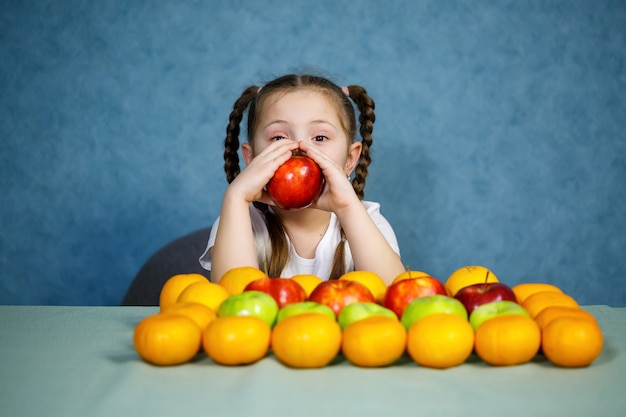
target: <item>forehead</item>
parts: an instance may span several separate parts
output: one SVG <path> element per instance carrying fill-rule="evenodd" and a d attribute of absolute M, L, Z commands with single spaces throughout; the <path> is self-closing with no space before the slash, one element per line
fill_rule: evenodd
<path fill-rule="evenodd" d="M 298 112 L 313 115 L 325 114 L 339 118 L 339 109 L 336 103 L 325 93 L 311 89 L 299 89 L 291 91 L 279 91 L 272 93 L 264 98 L 260 108 L 258 109 L 260 118 L 274 117 L 280 114 L 290 114 L 297 115 Z"/>

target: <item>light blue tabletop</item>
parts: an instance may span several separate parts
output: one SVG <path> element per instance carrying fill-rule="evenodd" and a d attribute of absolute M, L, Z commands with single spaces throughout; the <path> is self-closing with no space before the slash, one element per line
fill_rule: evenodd
<path fill-rule="evenodd" d="M 603 306 L 584 307 L 596 316 L 606 337 L 603 353 L 590 367 L 578 369 L 556 368 L 539 355 L 531 363 L 510 367 L 492 367 L 473 357 L 461 366 L 445 370 L 424 369 L 407 359 L 384 369 L 360 369 L 341 358 L 326 368 L 314 370 L 299 370 L 286 368 L 271 355 L 253 365 L 241 367 L 221 367 L 202 355 L 190 363 L 175 367 L 155 367 L 140 360 L 132 345 L 133 328 L 138 321 L 157 310 L 151 307 L 94 307 L 0 306 L 0 416 L 11 417 L 185 416 L 254 416 L 317 416 L 439 416 L 456 415 L 479 416 L 583 416 L 626 417 L 626 309 Z"/>

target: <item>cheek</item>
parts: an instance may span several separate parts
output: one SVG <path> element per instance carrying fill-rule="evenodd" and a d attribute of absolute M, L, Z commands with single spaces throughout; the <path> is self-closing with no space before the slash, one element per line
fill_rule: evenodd
<path fill-rule="evenodd" d="M 341 150 L 335 149 L 331 150 L 321 150 L 338 165 L 342 167 L 346 166 L 347 165 L 349 156 L 344 149 Z"/>
<path fill-rule="evenodd" d="M 263 137 L 259 137 L 259 138 L 254 139 L 252 143 L 250 141 L 248 145 L 253 152 L 253 155 L 256 156 L 263 152 L 263 151 L 274 143 L 276 142 L 268 140 L 261 138 Z"/>

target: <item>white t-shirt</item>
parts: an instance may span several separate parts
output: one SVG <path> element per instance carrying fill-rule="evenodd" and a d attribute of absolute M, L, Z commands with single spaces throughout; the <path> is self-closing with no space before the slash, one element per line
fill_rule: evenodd
<path fill-rule="evenodd" d="M 297 254 L 287 235 L 286 236 L 290 259 L 280 275 L 283 277 L 289 277 L 299 274 L 313 274 L 325 280 L 329 277 L 336 248 L 341 239 L 341 227 L 335 214 L 331 213 L 329 225 L 324 235 L 317 246 L 314 259 L 303 258 Z M 268 230 L 262 212 L 251 204 L 250 209 L 251 221 L 254 235 L 258 262 L 262 265 L 269 260 L 271 253 L 271 247 Z M 395 252 L 400 255 L 397 239 L 391 226 L 380 212 L 380 204 L 373 202 L 364 201 L 362 202 L 368 213 Z M 212 226 L 207 247 L 199 260 L 203 268 L 211 271 L 211 259 L 209 249 L 213 247 L 219 224 L 219 216 Z M 348 242 L 345 243 L 345 271 L 354 271 L 354 264 Z"/>

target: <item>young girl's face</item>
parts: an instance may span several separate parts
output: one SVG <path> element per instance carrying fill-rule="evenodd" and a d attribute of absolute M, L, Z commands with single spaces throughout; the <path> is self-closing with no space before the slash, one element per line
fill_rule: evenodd
<path fill-rule="evenodd" d="M 345 170 L 347 175 L 351 172 L 358 157 L 358 153 L 350 152 L 353 145 L 346 135 L 336 105 L 325 95 L 315 90 L 299 90 L 285 93 L 277 93 L 265 99 L 253 140 L 253 149 L 255 156 L 272 143 L 278 140 L 309 141 Z"/>

